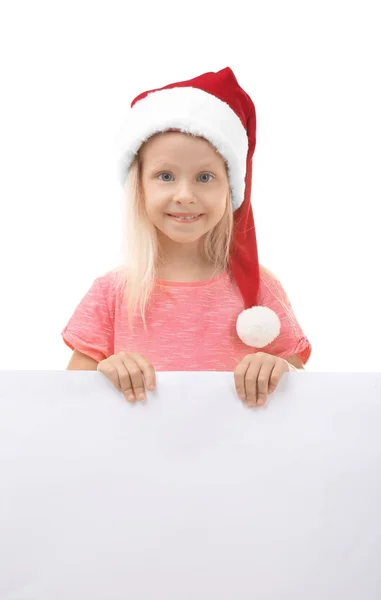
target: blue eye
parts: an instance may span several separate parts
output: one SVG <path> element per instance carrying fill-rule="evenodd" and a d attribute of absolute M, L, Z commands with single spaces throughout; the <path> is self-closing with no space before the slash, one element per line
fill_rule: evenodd
<path fill-rule="evenodd" d="M 157 176 L 161 181 L 168 182 L 172 181 L 174 179 L 172 174 L 169 172 L 162 172 Z M 208 183 L 213 177 L 213 175 L 209 173 L 203 173 L 199 175 L 198 180 L 202 182 L 203 183 Z"/>
<path fill-rule="evenodd" d="M 157 177 L 163 181 L 168 182 L 172 180 L 170 179 L 168 179 L 167 176 L 172 177 L 171 173 L 165 172 L 164 173 L 160 173 Z M 164 177 L 165 175 L 165 178 L 161 179 L 162 175 Z"/>
<path fill-rule="evenodd" d="M 213 178 L 213 176 L 209 173 L 203 173 L 198 177 L 201 178 L 202 178 L 206 176 L 206 177 Z M 207 183 L 211 180 L 210 179 L 204 180 L 206 179 L 201 179 L 201 182 L 203 183 Z"/>

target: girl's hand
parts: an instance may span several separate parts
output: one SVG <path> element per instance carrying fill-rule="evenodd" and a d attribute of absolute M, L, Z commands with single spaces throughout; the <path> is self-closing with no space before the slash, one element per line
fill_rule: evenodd
<path fill-rule="evenodd" d="M 234 372 L 234 379 L 238 395 L 249 407 L 260 406 L 264 406 L 267 400 L 267 394 L 271 394 L 277 387 L 283 374 L 290 371 L 289 363 L 283 359 L 266 353 L 258 352 L 259 353 L 246 355 L 243 360 L 238 364 Z"/>
<path fill-rule="evenodd" d="M 153 390 L 156 384 L 155 371 L 151 363 L 144 357 L 135 353 L 126 353 L 122 351 L 99 362 L 96 369 L 109 377 L 116 389 L 122 391 L 125 397 L 129 402 L 133 403 L 137 400 L 145 400 L 145 390 L 143 376 L 149 390 Z"/>

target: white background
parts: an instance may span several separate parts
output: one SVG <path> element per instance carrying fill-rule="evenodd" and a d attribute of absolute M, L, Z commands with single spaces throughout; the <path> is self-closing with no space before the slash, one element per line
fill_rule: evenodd
<path fill-rule="evenodd" d="M 380 295 L 378 260 L 380 249 L 378 216 L 380 207 L 380 115 L 381 97 L 379 81 L 380 23 L 376 15 L 377 2 L 246 2 L 222 3 L 45 1 L 3 2 L 0 14 L 1 98 L 0 124 L 1 198 L 0 233 L 1 279 L 0 314 L 0 369 L 65 369 L 72 353 L 62 342 L 60 333 L 94 278 L 120 263 L 122 194 L 117 179 L 112 148 L 130 101 L 142 91 L 231 66 L 243 88 L 253 97 L 257 112 L 257 141 L 253 177 L 253 202 L 260 262 L 272 270 L 284 284 L 298 319 L 314 348 L 307 369 L 318 371 L 379 371 Z"/>

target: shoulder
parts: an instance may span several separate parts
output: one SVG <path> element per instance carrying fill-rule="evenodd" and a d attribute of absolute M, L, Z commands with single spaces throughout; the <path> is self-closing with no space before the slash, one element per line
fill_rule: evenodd
<path fill-rule="evenodd" d="M 108 310 L 110 315 L 114 313 L 117 302 L 117 298 L 123 297 L 125 288 L 125 282 L 124 271 L 122 267 L 117 267 L 117 268 L 101 273 L 94 280 L 92 288 L 99 298 L 101 303 L 107 305 Z"/>
<path fill-rule="evenodd" d="M 277 288 L 282 287 L 281 283 L 278 277 L 269 269 L 263 265 L 259 265 L 260 275 L 260 281 L 261 287 L 266 288 L 276 289 Z"/>
<path fill-rule="evenodd" d="M 275 281 L 279 281 L 278 279 L 272 271 L 266 267 L 260 264 L 259 266 L 261 279 L 268 280 L 270 279 Z"/>
<path fill-rule="evenodd" d="M 95 280 L 98 284 L 108 294 L 115 294 L 120 287 L 124 285 L 125 281 L 125 271 L 123 267 L 117 267 L 100 274 Z"/>
<path fill-rule="evenodd" d="M 289 300 L 288 295 L 279 278 L 268 268 L 260 264 L 260 274 L 259 299 L 259 304 L 264 303 L 262 304 L 266 305 L 275 301 L 280 302 L 285 305 L 289 305 Z"/>

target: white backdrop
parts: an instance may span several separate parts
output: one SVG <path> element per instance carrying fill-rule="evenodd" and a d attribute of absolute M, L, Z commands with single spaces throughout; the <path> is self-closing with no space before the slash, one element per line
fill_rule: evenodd
<path fill-rule="evenodd" d="M 141 91 L 195 76 L 203 72 L 231 66 L 256 105 L 258 124 L 253 180 L 253 204 L 261 262 L 281 279 L 301 324 L 314 349 L 308 368 L 317 371 L 379 371 L 380 291 L 378 261 L 381 251 L 379 231 L 381 135 L 379 67 L 381 48 L 377 2 L 328 0 L 317 3 L 289 1 L 249 2 L 243 0 L 229 4 L 197 2 L 112 2 L 25 0 L 17 3 L 3 2 L 0 10 L 1 100 L 0 124 L 1 198 L 0 237 L 1 275 L 0 318 L 0 365 L 6 369 L 65 369 L 72 352 L 61 341 L 60 332 L 96 276 L 119 264 L 121 243 L 121 190 L 117 181 L 111 148 L 130 102 Z"/>
<path fill-rule="evenodd" d="M 232 373 L 158 373 L 157 391 L 142 405 L 130 405 L 100 372 L 18 372 L 16 384 L 13 372 L 0 372 L 0 600 L 111 600 L 131 598 L 135 600 L 253 600 L 331 600 L 339 598 L 377 600 L 381 597 L 381 573 L 378 565 L 381 551 L 381 438 L 378 431 L 381 418 L 381 374 L 287 373 L 265 409 L 249 410 L 236 398 Z"/>

